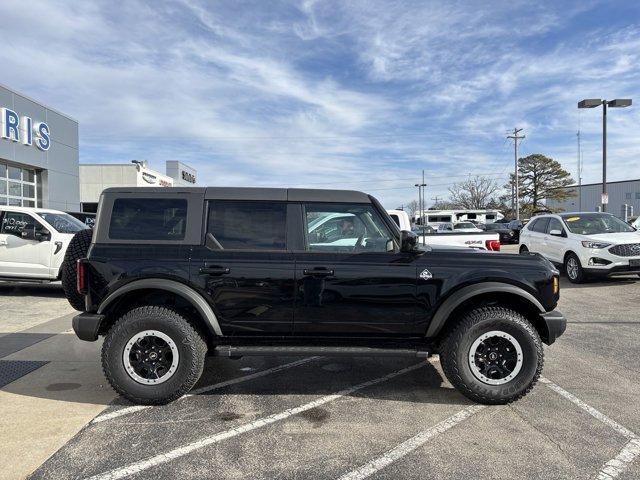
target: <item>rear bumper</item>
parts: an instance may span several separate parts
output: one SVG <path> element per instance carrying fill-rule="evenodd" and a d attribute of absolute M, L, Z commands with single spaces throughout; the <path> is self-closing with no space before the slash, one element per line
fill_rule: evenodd
<path fill-rule="evenodd" d="M 73 317 L 72 324 L 73 329 L 79 339 L 92 342 L 97 340 L 99 328 L 105 317 L 104 315 L 86 312 L 83 312 Z"/>
<path fill-rule="evenodd" d="M 544 323 L 545 329 L 545 335 L 543 335 L 543 340 L 545 344 L 550 345 L 555 342 L 555 340 L 565 332 L 567 323 L 566 319 L 562 313 L 556 310 L 541 314 L 540 316 Z"/>

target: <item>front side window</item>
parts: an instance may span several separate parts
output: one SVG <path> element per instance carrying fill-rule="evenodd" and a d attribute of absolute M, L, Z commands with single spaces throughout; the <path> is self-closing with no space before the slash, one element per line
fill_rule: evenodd
<path fill-rule="evenodd" d="M 60 233 L 67 234 L 74 233 L 87 228 L 84 223 L 73 217 L 71 215 L 54 213 L 41 212 L 37 214 L 44 219 L 48 223 L 57 231 Z"/>
<path fill-rule="evenodd" d="M 6 212 L 2 220 L 2 225 L 0 229 L 0 233 L 14 235 L 21 238 L 23 232 L 27 226 L 36 224 L 36 222 L 29 214 L 14 212 Z"/>
<path fill-rule="evenodd" d="M 207 233 L 212 234 L 223 249 L 246 250 L 284 250 L 286 246 L 286 203 L 280 202 L 246 201 L 218 201 L 214 200 L 209 203 L 209 212 Z"/>
<path fill-rule="evenodd" d="M 549 233 L 553 230 L 558 230 L 562 232 L 563 228 L 561 222 L 556 218 L 550 218 L 547 229 L 547 233 Z"/>
<path fill-rule="evenodd" d="M 114 201 L 109 230 L 109 238 L 119 240 L 181 240 L 185 239 L 187 212 L 187 199 L 149 198 L 121 198 Z"/>
<path fill-rule="evenodd" d="M 306 247 L 307 251 L 326 252 L 385 252 L 395 249 L 395 238 L 384 223 L 377 211 L 370 205 L 336 204 L 306 204 L 305 208 L 306 238 Z"/>
<path fill-rule="evenodd" d="M 461 222 L 456 224 L 455 223 L 454 228 L 455 230 L 468 229 L 472 229 L 476 228 L 474 224 L 470 222 Z"/>

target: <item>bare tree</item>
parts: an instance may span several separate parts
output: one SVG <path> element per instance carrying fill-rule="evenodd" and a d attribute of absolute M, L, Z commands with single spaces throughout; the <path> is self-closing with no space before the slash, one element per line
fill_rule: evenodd
<path fill-rule="evenodd" d="M 413 200 L 404 206 L 404 210 L 406 211 L 410 218 L 413 218 L 415 214 L 419 211 L 419 203 L 417 200 Z"/>
<path fill-rule="evenodd" d="M 459 208 L 470 209 L 485 209 L 489 203 L 493 200 L 496 193 L 499 189 L 498 183 L 494 179 L 483 176 L 470 177 L 466 180 L 455 184 L 449 188 L 451 202 L 459 206 Z"/>

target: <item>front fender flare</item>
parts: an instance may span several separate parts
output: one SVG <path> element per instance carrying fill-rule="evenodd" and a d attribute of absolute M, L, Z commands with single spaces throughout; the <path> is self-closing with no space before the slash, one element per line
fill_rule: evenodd
<path fill-rule="evenodd" d="M 440 331 L 453 311 L 464 302 L 476 296 L 489 293 L 507 293 L 517 295 L 527 301 L 538 309 L 540 313 L 545 313 L 546 311 L 542 304 L 530 293 L 519 287 L 510 284 L 499 282 L 484 282 L 466 286 L 450 295 L 442 304 L 435 313 L 430 323 L 425 336 L 429 338 L 436 336 Z"/>
<path fill-rule="evenodd" d="M 103 300 L 98 309 L 97 314 L 103 314 L 107 307 L 123 295 L 133 291 L 147 289 L 154 289 L 167 291 L 176 294 L 188 301 L 199 313 L 205 321 L 212 332 L 219 336 L 223 335 L 217 318 L 211 307 L 206 301 L 203 296 L 192 288 L 179 282 L 167 279 L 151 278 L 136 280 L 126 284 L 110 294 Z"/>

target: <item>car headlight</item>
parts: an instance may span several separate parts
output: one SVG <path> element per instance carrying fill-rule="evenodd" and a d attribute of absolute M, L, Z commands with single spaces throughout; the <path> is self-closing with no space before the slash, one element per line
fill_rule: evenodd
<path fill-rule="evenodd" d="M 583 241 L 581 242 L 583 246 L 583 247 L 587 248 L 596 249 L 600 249 L 605 248 L 611 245 L 610 243 L 599 242 L 589 241 Z"/>

